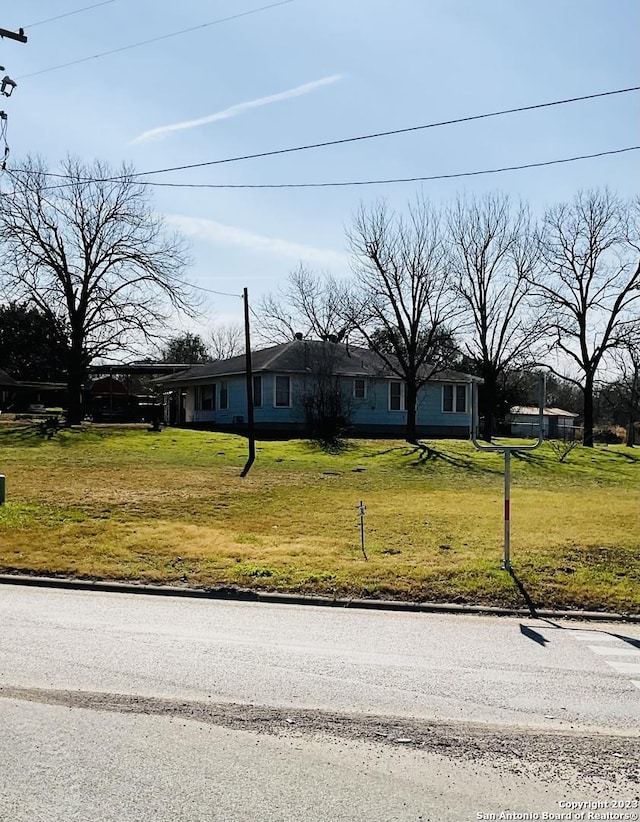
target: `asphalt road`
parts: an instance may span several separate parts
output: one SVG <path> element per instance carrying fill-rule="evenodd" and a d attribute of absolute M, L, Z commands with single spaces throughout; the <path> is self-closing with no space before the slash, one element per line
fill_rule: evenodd
<path fill-rule="evenodd" d="M 561 801 L 634 802 L 640 790 L 640 626 L 332 609 L 26 588 L 0 585 L 0 820 L 251 820 L 465 820 L 504 810 L 561 812 Z"/>

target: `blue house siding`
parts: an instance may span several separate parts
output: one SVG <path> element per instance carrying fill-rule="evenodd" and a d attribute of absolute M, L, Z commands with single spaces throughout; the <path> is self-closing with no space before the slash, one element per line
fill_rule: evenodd
<path fill-rule="evenodd" d="M 205 379 L 186 388 L 186 424 L 195 426 L 226 429 L 242 429 L 247 423 L 246 384 L 244 375 L 233 375 L 223 379 Z M 373 436 L 403 436 L 406 423 L 406 410 L 391 410 L 389 384 L 400 380 L 380 379 L 365 379 L 366 393 L 364 398 L 354 398 L 354 378 L 345 376 L 341 380 L 346 408 L 350 408 L 350 428 L 352 433 Z M 257 430 L 269 433 L 288 432 L 294 435 L 304 435 L 306 424 L 302 400 L 309 387 L 309 377 L 300 375 L 281 375 L 290 379 L 290 406 L 282 407 L 275 406 L 275 386 L 277 373 L 262 373 L 254 376 L 261 379 L 261 405 L 254 406 L 254 419 Z M 420 436 L 468 436 L 471 418 L 469 385 L 466 385 L 466 411 L 443 412 L 443 383 L 433 382 L 426 385 L 419 391 L 417 409 L 418 432 Z M 215 409 L 206 410 L 198 407 L 199 388 L 215 384 Z M 228 408 L 219 408 L 221 383 L 226 383 Z"/>
<path fill-rule="evenodd" d="M 346 418 L 352 435 L 391 437 L 404 436 L 407 418 L 404 400 L 404 384 L 393 375 L 393 368 L 372 351 L 329 341 L 297 339 L 253 352 L 254 386 L 254 417 L 257 433 L 300 437 L 306 435 L 305 400 L 319 380 L 335 374 L 341 383 Z M 161 382 L 171 399 L 167 401 L 171 421 L 181 424 L 226 430 L 245 431 L 247 423 L 245 361 L 242 355 L 227 360 L 195 365 L 182 372 L 163 378 Z M 470 376 L 456 371 L 445 371 L 421 388 L 418 394 L 417 411 L 418 435 L 424 437 L 453 436 L 468 437 L 470 425 Z"/>

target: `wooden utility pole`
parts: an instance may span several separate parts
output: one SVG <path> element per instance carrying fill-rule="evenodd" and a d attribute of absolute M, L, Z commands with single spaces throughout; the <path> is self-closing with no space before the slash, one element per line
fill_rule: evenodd
<path fill-rule="evenodd" d="M 249 449 L 249 457 L 241 473 L 241 477 L 245 477 L 248 473 L 255 459 L 255 441 L 254 418 L 253 383 L 252 363 L 251 356 L 250 325 L 248 293 L 246 286 L 243 290 L 244 314 L 245 338 L 245 359 L 246 381 L 247 409 L 247 430 Z"/>
<path fill-rule="evenodd" d="M 7 123 L 8 118 L 6 112 L 0 110 L 0 137 L 4 143 L 4 155 L 0 165 L 0 169 L 4 171 L 6 168 L 6 164 L 9 153 L 9 147 L 6 139 Z M 7 38 L 23 43 L 27 43 L 27 38 L 22 27 L 16 32 L 0 28 L 0 39 Z M 9 97 L 17 84 L 7 75 L 1 80 L 0 91 L 4 96 Z M 4 71 L 4 67 L 0 66 L 0 70 Z"/>
<path fill-rule="evenodd" d="M 0 28 L 0 38 L 6 37 L 23 43 L 27 43 L 27 37 L 24 33 L 24 29 L 20 28 L 17 33 L 6 29 Z"/>

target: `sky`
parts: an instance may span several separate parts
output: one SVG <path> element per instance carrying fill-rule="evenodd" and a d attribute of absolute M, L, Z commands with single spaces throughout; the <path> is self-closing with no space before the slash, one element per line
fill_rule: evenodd
<path fill-rule="evenodd" d="M 640 4 L 635 0 L 399 0 L 314 0 L 287 0 L 275 6 L 267 0 L 182 0 L 178 3 L 161 0 L 27 0 L 1 4 L 0 28 L 25 28 L 28 44 L 0 39 L 0 63 L 19 86 L 0 106 L 7 112 L 11 164 L 18 166 L 27 155 L 41 155 L 54 171 L 66 154 L 119 166 L 125 161 L 141 171 L 200 163 L 402 128 L 640 85 Z M 452 180 L 303 189 L 225 189 L 153 188 L 154 207 L 191 241 L 193 262 L 187 276 L 201 288 L 238 295 L 247 286 L 252 303 L 283 285 L 289 272 L 302 262 L 314 271 L 348 277 L 350 264 L 345 232 L 358 208 L 383 198 L 400 212 L 418 192 L 443 207 L 457 195 L 501 191 L 528 202 L 537 217 L 555 202 L 570 200 L 579 189 L 608 186 L 625 198 L 638 194 L 640 151 L 561 165 Z M 447 174 L 540 162 L 640 145 L 639 91 L 561 106 L 329 147 L 149 176 L 144 179 L 175 183 L 254 184 L 373 180 Z M 241 299 L 203 292 L 204 301 L 199 321 L 180 320 L 174 331 L 206 329 L 243 319 Z M 74 62 L 156 37 L 164 39 L 94 59 Z M 44 23 L 40 22 L 88 6 L 96 7 Z M 185 29 L 193 30 L 174 37 L 163 36 Z"/>

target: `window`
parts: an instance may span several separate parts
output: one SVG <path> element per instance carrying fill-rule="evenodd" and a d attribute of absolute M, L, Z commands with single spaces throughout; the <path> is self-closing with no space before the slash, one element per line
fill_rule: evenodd
<path fill-rule="evenodd" d="M 197 406 L 199 410 L 215 410 L 216 405 L 215 401 L 216 397 L 215 384 L 213 385 L 207 385 L 199 386 L 197 390 Z"/>
<path fill-rule="evenodd" d="M 444 413 L 465 413 L 467 410 L 467 388 L 466 384 L 449 384 L 443 386 L 443 397 L 442 408 Z"/>
<path fill-rule="evenodd" d="M 291 404 L 290 377 L 286 376 L 275 376 L 275 407 L 289 407 Z"/>
<path fill-rule="evenodd" d="M 399 381 L 391 381 L 389 384 L 389 410 L 394 411 L 405 411 L 405 384 Z"/>
<path fill-rule="evenodd" d="M 357 399 L 366 399 L 366 383 L 364 379 L 354 379 L 353 384 L 353 397 Z"/>
<path fill-rule="evenodd" d="M 222 381 L 220 384 L 219 407 L 222 410 L 228 410 L 228 385 L 226 381 Z"/>
<path fill-rule="evenodd" d="M 253 403 L 254 407 L 262 407 L 262 376 L 253 376 Z"/>

